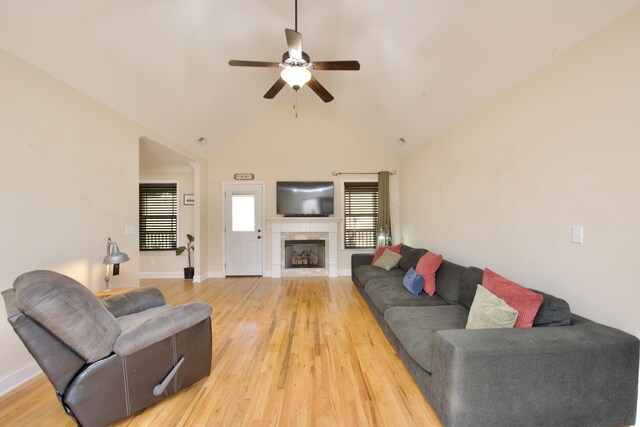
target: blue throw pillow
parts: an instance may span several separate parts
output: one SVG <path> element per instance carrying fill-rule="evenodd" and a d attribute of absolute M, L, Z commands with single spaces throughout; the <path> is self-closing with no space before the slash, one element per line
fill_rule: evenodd
<path fill-rule="evenodd" d="M 424 280 L 423 276 L 415 271 L 414 268 L 409 268 L 404 277 L 403 282 L 404 287 L 410 292 L 415 295 L 418 295 L 423 292 Z"/>

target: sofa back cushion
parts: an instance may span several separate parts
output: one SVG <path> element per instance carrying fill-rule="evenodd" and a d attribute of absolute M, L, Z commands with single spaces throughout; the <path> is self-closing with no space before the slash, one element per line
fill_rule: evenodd
<path fill-rule="evenodd" d="M 90 290 L 71 278 L 51 271 L 33 271 L 19 276 L 14 283 L 17 306 L 30 317 L 36 321 L 88 362 L 92 363 L 108 355 L 112 352 L 113 345 L 121 332 L 120 326 L 114 317 L 93 294 Z"/>
<path fill-rule="evenodd" d="M 466 268 L 446 260 L 443 260 L 438 269 L 436 275 L 436 293 L 450 304 L 458 304 L 459 302 L 461 278 Z"/>
<path fill-rule="evenodd" d="M 400 252 L 402 256 L 398 264 L 399 268 L 405 271 L 409 271 L 410 267 L 415 270 L 419 260 L 428 250 L 418 248 L 418 249 L 410 247 L 411 246 L 404 245 Z"/>
<path fill-rule="evenodd" d="M 543 292 L 532 289 L 532 291 L 543 296 L 543 301 L 534 319 L 533 324 L 534 327 L 565 326 L 571 325 L 571 313 L 569 304 L 564 300 L 545 293 Z"/>
<path fill-rule="evenodd" d="M 482 280 L 484 271 L 479 268 L 471 266 L 466 268 L 462 276 L 460 288 L 460 304 L 469 309 L 471 308 L 477 291 L 477 285 L 482 283 Z"/>
<path fill-rule="evenodd" d="M 571 319 L 571 313 L 569 304 L 564 300 L 543 292 L 533 289 L 530 290 L 543 296 L 543 301 L 534 319 L 533 326 L 536 327 L 561 326 L 566 326 L 570 325 Z M 477 285 L 482 283 L 483 273 L 482 269 L 473 266 L 467 268 L 463 274 L 460 289 L 459 303 L 468 309 L 472 306 L 476 292 Z"/>

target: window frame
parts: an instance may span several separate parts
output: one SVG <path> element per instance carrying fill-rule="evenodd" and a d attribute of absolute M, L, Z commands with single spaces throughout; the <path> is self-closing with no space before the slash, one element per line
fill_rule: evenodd
<path fill-rule="evenodd" d="M 147 253 L 153 253 L 160 254 L 164 253 L 169 254 L 174 254 L 176 249 L 179 245 L 180 227 L 180 210 L 181 206 L 180 201 L 180 184 L 178 180 L 169 180 L 147 179 L 145 180 L 140 180 L 138 187 L 138 226 L 139 242 L 138 244 L 139 250 L 142 254 Z M 140 185 L 144 185 L 147 184 L 175 184 L 176 188 L 176 203 L 175 207 L 176 213 L 176 219 L 175 244 L 176 248 L 162 248 L 156 249 L 142 248 L 142 229 L 141 225 L 142 215 L 142 210 L 140 204 Z"/>
<path fill-rule="evenodd" d="M 349 179 L 347 180 L 342 180 L 342 191 L 343 225 L 342 236 L 343 242 L 342 246 L 344 250 L 363 251 L 369 251 L 375 249 L 375 244 L 377 236 L 377 227 L 378 207 L 377 203 L 379 194 L 378 189 L 378 179 Z M 374 222 L 372 230 L 370 230 L 372 234 L 371 238 L 372 244 L 371 246 L 360 246 L 358 247 L 348 246 L 347 232 L 351 229 L 347 225 L 349 216 L 347 213 L 347 203 L 346 199 L 347 195 L 347 186 L 350 184 L 375 184 L 376 188 L 376 200 L 373 214 Z"/>

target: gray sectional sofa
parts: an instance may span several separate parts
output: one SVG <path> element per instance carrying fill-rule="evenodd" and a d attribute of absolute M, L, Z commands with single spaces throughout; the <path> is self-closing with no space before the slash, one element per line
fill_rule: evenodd
<path fill-rule="evenodd" d="M 478 285 L 482 282 L 483 270 L 475 267 L 466 267 L 444 260 L 436 274 L 436 293 L 431 297 L 423 293 L 416 297 L 404 288 L 402 280 L 409 267 L 414 267 L 426 250 L 403 246 L 399 265 L 389 271 L 370 265 L 374 254 L 354 254 L 351 260 L 352 278 L 375 318 L 426 398 L 446 426 L 599 426 L 630 425 L 635 423 L 638 386 L 639 342 L 636 337 L 571 313 L 568 304 L 562 300 L 538 291 L 545 297 L 531 329 L 465 329 L 468 315 Z"/>

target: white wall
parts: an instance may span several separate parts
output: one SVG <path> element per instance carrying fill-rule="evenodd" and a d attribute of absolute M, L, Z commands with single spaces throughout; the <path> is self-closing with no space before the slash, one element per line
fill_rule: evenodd
<path fill-rule="evenodd" d="M 195 234 L 195 205 L 184 205 L 183 194 L 194 194 L 194 175 L 191 167 L 167 167 L 158 169 L 140 170 L 140 181 L 159 182 L 166 182 L 170 181 L 178 183 L 178 246 L 187 244 L 186 234 Z M 174 251 L 161 251 L 157 252 L 140 252 L 140 277 L 147 278 L 183 278 L 183 268 L 189 266 L 186 253 L 178 257 Z M 192 266 L 196 261 L 192 255 Z"/>
<path fill-rule="evenodd" d="M 332 176 L 332 171 L 363 172 L 399 169 L 399 159 L 373 140 L 361 129 L 356 128 L 333 109 L 330 104 L 323 104 L 315 99 L 310 103 L 299 106 L 299 118 L 295 118 L 289 102 L 275 102 L 273 108 L 257 120 L 236 139 L 220 150 L 209 160 L 210 220 L 210 268 L 214 275 L 221 274 L 223 254 L 222 239 L 222 182 L 233 182 L 233 175 L 237 172 L 255 173 L 255 181 L 265 182 L 265 218 L 276 218 L 275 183 L 279 180 L 315 180 L 334 181 L 336 185 L 334 204 L 336 217 L 343 218 L 341 183 L 343 179 L 377 179 L 376 175 L 363 175 L 338 177 Z M 392 229 L 399 230 L 398 196 L 399 174 L 390 179 L 390 189 L 392 201 Z M 352 252 L 340 249 L 338 269 L 345 273 L 350 267 L 350 256 Z M 271 264 L 270 237 L 267 232 L 265 236 L 265 272 Z M 339 236 L 339 248 L 343 247 L 342 236 Z"/>
<path fill-rule="evenodd" d="M 488 267 L 524 285 L 549 292 L 568 301 L 573 312 L 640 336 L 640 318 L 637 307 L 640 300 L 640 275 L 637 265 L 640 254 L 640 51 L 640 7 L 625 16 L 472 115 L 401 162 L 401 218 L 403 239 L 408 243 L 440 252 L 448 259 L 461 264 Z M 572 225 L 584 226 L 584 244 L 570 243 Z"/>
<path fill-rule="evenodd" d="M 111 236 L 130 257 L 130 262 L 121 265 L 121 274 L 110 281 L 112 287 L 139 286 L 138 235 L 124 236 L 125 225 L 138 225 L 139 139 L 146 134 L 157 141 L 167 142 L 152 132 L 87 97 L 0 49 L 0 177 L 2 181 L 0 219 L 3 243 L 0 247 L 0 289 L 8 289 L 19 274 L 36 269 L 50 269 L 71 276 L 95 292 L 103 287 L 104 267 L 101 262 L 106 252 L 106 239 Z M 37 372 L 33 360 L 6 321 L 0 321 L 0 394 Z"/>

